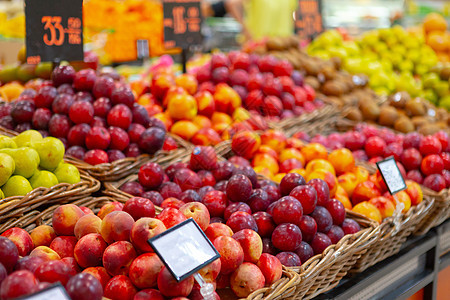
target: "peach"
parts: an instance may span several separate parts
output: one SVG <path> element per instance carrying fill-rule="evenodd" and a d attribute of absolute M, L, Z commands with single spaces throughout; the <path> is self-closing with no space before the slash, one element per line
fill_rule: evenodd
<path fill-rule="evenodd" d="M 169 297 L 187 297 L 191 293 L 194 283 L 194 278 L 191 276 L 181 282 L 177 282 L 170 272 L 166 267 L 163 267 L 161 271 L 159 272 L 157 280 L 157 285 L 159 290 L 164 296 Z"/>
<path fill-rule="evenodd" d="M 17 227 L 14 227 L 7 230 L 0 235 L 11 240 L 16 246 L 18 250 L 19 255 L 21 256 L 25 256 L 29 254 L 32 250 L 34 247 L 33 241 L 29 233 L 22 229 Z"/>
<path fill-rule="evenodd" d="M 128 275 L 130 267 L 133 261 L 137 256 L 136 252 L 134 248 L 130 242 L 124 241 L 118 241 L 108 246 L 104 251 L 102 261 L 104 266 L 107 271 L 111 276 L 122 275 Z"/>
<path fill-rule="evenodd" d="M 102 219 L 97 216 L 93 214 L 87 214 L 80 218 L 77 222 L 74 228 L 74 233 L 76 238 L 79 239 L 84 236 L 90 233 L 101 233 L 101 229 Z"/>
<path fill-rule="evenodd" d="M 286 174 L 287 173 L 279 173 L 271 177 L 272 181 L 273 181 L 278 184 L 279 184 Z"/>
<path fill-rule="evenodd" d="M 243 107 L 239 107 L 233 112 L 232 119 L 236 122 L 242 122 L 247 120 L 251 118 L 251 116 L 249 112 L 244 108 Z"/>
<path fill-rule="evenodd" d="M 252 165 L 256 167 L 258 166 L 262 166 L 268 168 L 271 172 L 273 174 L 277 174 L 279 171 L 279 166 L 277 160 L 270 155 L 265 153 L 259 153 L 254 156 L 252 163 Z"/>
<path fill-rule="evenodd" d="M 223 112 L 231 115 L 237 108 L 242 106 L 242 102 L 240 97 L 237 92 L 232 89 L 231 87 L 226 84 L 221 83 L 216 86 L 216 89 L 213 96 L 215 101 L 216 111 Z"/>
<path fill-rule="evenodd" d="M 380 191 L 382 193 L 386 192 L 387 191 L 387 187 L 382 177 L 381 173 L 377 170 L 375 174 L 374 179 L 376 181 L 372 181 Z"/>
<path fill-rule="evenodd" d="M 337 174 L 342 174 L 350 171 L 354 168 L 355 164 L 355 160 L 351 151 L 345 148 L 340 148 L 342 149 L 337 149 L 333 151 L 328 155 L 328 159 L 333 166 Z"/>
<path fill-rule="evenodd" d="M 327 149 L 322 145 L 318 143 L 310 143 L 301 148 L 301 152 L 307 162 L 308 162 L 314 159 L 325 159 L 325 161 L 328 157 Z"/>
<path fill-rule="evenodd" d="M 301 176 L 305 178 L 307 177 L 307 173 L 306 169 L 302 168 L 303 169 L 294 169 L 289 172 L 290 173 L 296 173 L 301 175 Z"/>
<path fill-rule="evenodd" d="M 221 256 L 220 258 L 221 262 L 221 273 L 225 274 L 229 274 L 233 272 L 243 263 L 244 259 L 244 252 L 239 242 L 235 240 L 231 237 L 223 236 L 219 236 L 214 240 L 213 244 Z"/>
<path fill-rule="evenodd" d="M 263 166 L 256 166 L 253 168 L 256 173 L 263 176 L 267 178 L 272 178 L 274 176 L 273 174 L 267 167 Z"/>
<path fill-rule="evenodd" d="M 33 256 L 39 257 L 46 261 L 53 260 L 59 260 L 61 259 L 57 252 L 46 246 L 39 246 L 34 249 L 33 249 L 29 255 L 30 256 L 35 257 Z"/>
<path fill-rule="evenodd" d="M 200 129 L 197 125 L 190 121 L 181 120 L 174 123 L 170 130 L 171 133 L 177 135 L 186 140 L 190 140 L 199 130 Z"/>
<path fill-rule="evenodd" d="M 156 104 L 152 105 L 146 105 L 145 108 L 149 116 L 154 116 L 162 113 L 163 111 L 162 107 L 160 105 Z"/>
<path fill-rule="evenodd" d="M 298 149 L 296 150 L 301 150 L 305 145 L 305 143 L 301 140 L 297 138 L 291 137 L 292 138 L 287 138 L 286 143 L 286 149 L 293 148 Z"/>
<path fill-rule="evenodd" d="M 182 222 L 187 219 L 178 209 L 172 208 L 168 207 L 170 208 L 165 208 L 156 218 L 161 221 L 163 222 L 167 229 L 168 229 Z"/>
<path fill-rule="evenodd" d="M 346 173 L 341 175 L 337 178 L 339 186 L 344 189 L 347 195 L 351 197 L 353 193 L 354 190 L 358 184 L 358 181 L 356 175 L 352 173 Z"/>
<path fill-rule="evenodd" d="M 173 76 L 169 74 L 158 74 L 152 78 L 151 91 L 154 96 L 161 100 L 162 100 L 169 89 L 171 87 L 175 84 Z"/>
<path fill-rule="evenodd" d="M 40 225 L 32 230 L 30 234 L 31 237 L 33 241 L 34 247 L 43 246 L 49 246 L 51 242 L 56 236 L 56 234 L 51 226 L 47 225 Z"/>
<path fill-rule="evenodd" d="M 374 198 L 382 195 L 374 183 L 370 181 L 366 181 L 358 184 L 353 191 L 352 197 L 351 198 L 353 205 L 357 205 L 359 203 L 364 201 L 368 201 L 372 198 Z"/>
<path fill-rule="evenodd" d="M 79 208 L 83 211 L 85 215 L 88 214 L 94 214 L 92 210 L 90 208 L 83 206 L 79 206 Z"/>
<path fill-rule="evenodd" d="M 221 270 L 221 262 L 220 258 L 214 261 L 208 265 L 199 270 L 198 273 L 203 277 L 205 281 L 210 283 L 214 282 L 215 284 L 215 281 L 219 274 Z"/>
<path fill-rule="evenodd" d="M 405 191 L 408 195 L 410 197 L 411 203 L 413 206 L 417 205 L 423 201 L 423 192 L 419 184 L 413 181 L 407 180 L 406 181 L 407 188 Z"/>
<path fill-rule="evenodd" d="M 411 200 L 407 192 L 405 191 L 401 191 L 397 193 L 396 192 L 395 196 L 399 202 L 404 204 L 404 209 L 401 211 L 404 213 L 406 213 L 411 207 Z"/>
<path fill-rule="evenodd" d="M 263 274 L 259 268 L 254 264 L 247 262 L 245 262 L 239 266 L 235 272 L 231 275 L 230 280 L 230 284 L 231 288 L 237 297 L 241 298 L 245 298 L 253 292 L 264 287 L 265 283 L 265 278 Z"/>
<path fill-rule="evenodd" d="M 105 216 L 114 211 L 122 211 L 123 209 L 123 204 L 119 202 L 110 202 L 112 203 L 108 203 L 102 206 L 100 210 L 97 214 L 98 217 L 103 220 Z"/>
<path fill-rule="evenodd" d="M 379 211 L 380 212 L 383 219 L 392 216 L 395 210 L 395 206 L 390 199 L 386 198 L 387 197 L 379 196 L 381 197 L 377 197 L 370 199 L 369 203 L 375 206 Z"/>
<path fill-rule="evenodd" d="M 18 298 L 22 296 L 28 295 L 38 291 L 38 286 L 39 282 L 37 278 L 30 271 L 26 270 L 20 270 L 12 273 L 7 277 L 3 280 L 0 291 L 0 299 L 13 299 Z"/>
<path fill-rule="evenodd" d="M 110 282 L 111 277 L 107 272 L 105 268 L 103 267 L 89 267 L 82 271 L 82 273 L 88 273 L 92 275 L 98 279 L 104 290 L 109 280 Z"/>
<path fill-rule="evenodd" d="M 279 158 L 280 163 L 282 163 L 287 160 L 293 158 L 298 160 L 303 164 L 301 165 L 305 165 L 306 162 L 304 157 L 300 151 L 298 149 L 294 148 L 285 148 L 287 149 L 283 149 L 280 153 Z"/>
<path fill-rule="evenodd" d="M 70 257 L 74 257 L 74 250 L 75 246 L 77 243 L 77 238 L 73 236 L 57 236 L 52 242 L 49 247 L 57 253 L 60 257 L 61 258 Z"/>
<path fill-rule="evenodd" d="M 267 145 L 261 145 L 257 151 L 256 153 L 259 154 L 259 153 L 263 154 L 267 154 L 278 160 L 278 156 L 277 152 Z"/>
<path fill-rule="evenodd" d="M 351 172 L 356 175 L 356 176 L 358 183 L 361 183 L 367 181 L 369 178 L 369 172 L 364 168 L 359 166 L 355 166 L 352 170 Z"/>
<path fill-rule="evenodd" d="M 222 124 L 224 123 L 230 125 L 234 122 L 233 121 L 231 117 L 225 113 L 221 112 L 215 112 L 212 114 L 211 121 L 213 125 L 218 124 Z"/>
<path fill-rule="evenodd" d="M 263 253 L 257 263 L 258 268 L 260 269 L 264 276 L 265 280 L 265 285 L 268 286 L 274 283 L 282 277 L 282 265 L 278 258 L 272 255 L 267 253 Z"/>
<path fill-rule="evenodd" d="M 213 124 L 213 125 L 212 129 L 218 133 L 220 135 L 222 140 L 227 140 L 231 139 L 232 135 L 232 128 L 230 124 L 224 123 L 216 123 L 218 124 Z"/>
<path fill-rule="evenodd" d="M 251 159 L 260 147 L 261 143 L 261 139 L 257 133 L 250 131 L 242 131 L 234 135 L 232 139 L 232 144 L 231 146 L 234 153 L 247 159 Z M 274 160 L 270 155 L 266 155 L 273 160 Z"/>
<path fill-rule="evenodd" d="M 140 95 L 136 102 L 141 105 L 145 107 L 146 106 L 151 105 L 155 105 L 157 102 L 156 98 L 150 93 L 146 93 L 141 95 Z"/>
<path fill-rule="evenodd" d="M 359 213 L 379 223 L 381 223 L 382 219 L 382 216 L 380 212 L 377 207 L 370 203 L 366 201 L 362 201 L 364 202 L 360 202 L 353 207 L 352 211 Z"/>
<path fill-rule="evenodd" d="M 181 208 L 180 206 L 179 210 L 182 214 L 183 213 L 186 218 L 193 218 L 195 222 L 199 225 L 202 230 L 205 231 L 209 225 L 210 219 L 210 215 L 208 210 L 206 206 L 203 204 L 199 202 L 192 202 L 184 204 Z"/>
<path fill-rule="evenodd" d="M 212 124 L 209 118 L 206 117 L 201 115 L 197 115 L 193 120 L 192 122 L 198 126 L 200 128 L 211 128 L 212 126 Z"/>
<path fill-rule="evenodd" d="M 112 278 L 107 284 L 104 290 L 104 297 L 115 300 L 133 300 L 138 291 L 134 286 L 131 281 L 127 276 L 121 275 L 117 275 Z"/>
<path fill-rule="evenodd" d="M 284 133 L 280 131 L 270 129 L 265 131 L 265 132 L 261 134 L 261 143 L 262 145 L 266 145 L 270 147 L 276 151 L 278 153 L 279 153 L 285 148 L 286 144 L 286 137 Z"/>
<path fill-rule="evenodd" d="M 190 141 L 195 145 L 208 146 L 214 146 L 221 142 L 222 140 L 221 136 L 213 129 L 211 128 L 201 128 L 198 132 L 197 131 L 193 137 L 192 137 Z"/>
<path fill-rule="evenodd" d="M 334 197 L 343 204 L 346 209 L 350 209 L 351 210 L 353 206 L 347 194 L 344 189 L 340 186 L 338 185 L 336 192 Z"/>
<path fill-rule="evenodd" d="M 185 95 L 177 94 L 169 99 L 167 109 L 171 118 L 175 120 L 193 120 L 196 115 L 198 110 L 197 103 L 194 97 L 190 95 Z"/>
<path fill-rule="evenodd" d="M 205 116 L 210 118 L 213 114 L 215 111 L 215 102 L 213 97 L 211 93 L 207 91 L 199 91 L 195 96 L 195 98 L 197 102 L 198 110 L 198 114 L 201 115 Z"/>
<path fill-rule="evenodd" d="M 177 77 L 176 76 L 175 83 L 176 85 L 183 88 L 191 95 L 195 94 L 197 92 L 198 84 L 197 79 L 191 74 L 182 74 Z"/>
<path fill-rule="evenodd" d="M 171 87 L 170 87 L 165 95 L 165 96 L 162 103 L 164 108 L 167 108 L 168 104 L 170 100 L 178 95 L 183 95 L 183 96 L 188 94 L 184 88 L 177 86 L 173 86 Z"/>
<path fill-rule="evenodd" d="M 167 130 L 170 130 L 173 124 L 173 121 L 169 115 L 163 112 L 161 112 L 154 114 L 153 117 L 161 121 L 162 121 L 165 126 Z"/>
<path fill-rule="evenodd" d="M 165 231 L 166 227 L 163 222 L 157 219 L 153 218 L 142 218 L 135 222 L 131 230 L 130 240 L 136 249 L 143 252 L 153 252 L 152 247 L 148 244 L 148 240 L 153 237 Z"/>
<path fill-rule="evenodd" d="M 221 223 L 211 223 L 213 224 L 209 224 L 205 231 L 205 233 L 208 238 L 213 243 L 215 239 L 220 236 L 225 236 L 230 237 L 234 234 L 230 227 L 225 224 Z"/>
<path fill-rule="evenodd" d="M 84 236 L 79 240 L 75 246 L 74 251 L 74 256 L 78 264 L 83 268 L 84 268 L 101 266 L 103 254 L 108 245 L 104 240 L 100 234 L 91 233 Z"/>
<path fill-rule="evenodd" d="M 318 169 L 321 169 L 326 170 L 334 175 L 336 174 L 335 170 L 333 166 L 330 162 L 325 159 L 314 159 L 310 161 L 309 161 L 307 165 L 306 166 L 306 170 L 308 174 Z"/>
<path fill-rule="evenodd" d="M 116 241 L 125 241 L 129 240 L 131 229 L 134 223 L 134 219 L 128 213 L 121 211 L 115 211 L 105 216 L 105 217 L 102 221 L 101 230 L 101 234 L 104 240 L 109 244 L 110 244 Z"/>
<path fill-rule="evenodd" d="M 142 289 L 151 288 L 157 286 L 157 281 L 158 275 L 164 265 L 159 258 L 155 253 L 146 253 L 137 257 L 131 264 L 129 271 L 129 277 L 132 282 L 137 288 Z"/>
<path fill-rule="evenodd" d="M 337 179 L 333 173 L 323 169 L 316 169 L 307 176 L 307 181 L 309 181 L 312 179 L 316 178 L 324 180 L 327 184 L 329 188 L 330 193 L 330 197 L 334 197 L 335 194 L 337 189 L 338 184 Z"/>
<path fill-rule="evenodd" d="M 239 242 L 244 252 L 244 261 L 248 262 L 257 263 L 262 253 L 263 247 L 262 240 L 260 236 L 254 231 L 250 229 L 244 229 L 235 233 L 232 238 Z"/>
<path fill-rule="evenodd" d="M 73 274 L 77 274 L 81 272 L 81 268 L 80 267 L 76 261 L 77 260 L 73 257 L 64 257 L 66 258 L 62 258 L 61 261 L 67 264 L 71 270 L 71 271 Z"/>
<path fill-rule="evenodd" d="M 62 235 L 69 236 L 74 235 L 74 229 L 75 225 L 80 218 L 84 215 L 83 211 L 75 205 L 71 204 L 66 204 L 58 207 L 54 212 L 52 218 L 52 225 L 57 235 Z"/>

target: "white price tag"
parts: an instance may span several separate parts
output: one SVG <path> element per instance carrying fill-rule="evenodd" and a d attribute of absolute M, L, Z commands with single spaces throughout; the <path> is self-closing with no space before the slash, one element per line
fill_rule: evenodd
<path fill-rule="evenodd" d="M 407 187 L 404 179 L 395 161 L 394 157 L 390 157 L 382 161 L 377 162 L 377 166 L 388 189 L 391 195 L 406 189 Z"/>
<path fill-rule="evenodd" d="M 194 220 L 191 218 L 171 228 L 159 235 L 153 238 L 148 241 L 157 254 L 165 265 L 176 279 L 177 281 L 181 281 L 190 276 L 202 268 L 220 257 L 220 255 L 201 229 Z"/>

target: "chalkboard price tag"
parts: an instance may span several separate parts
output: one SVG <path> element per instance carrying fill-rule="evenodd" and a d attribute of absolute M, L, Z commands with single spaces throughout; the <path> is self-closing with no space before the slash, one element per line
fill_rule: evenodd
<path fill-rule="evenodd" d="M 220 255 L 201 229 L 194 220 L 191 218 L 183 222 L 152 238 L 148 242 L 174 277 L 178 282 L 187 278 L 220 257 Z"/>
<path fill-rule="evenodd" d="M 24 300 L 47 300 L 51 299 L 66 300 L 70 300 L 70 297 L 60 282 L 57 283 L 42 290 L 36 293 L 22 297 L 21 297 L 17 299 Z"/>
<path fill-rule="evenodd" d="M 83 49 L 83 31 L 82 0 L 25 0 L 26 30 L 26 42 L 27 62 L 33 64 L 46 61 L 64 60 L 73 61 L 83 61 L 84 56 Z"/>
<path fill-rule="evenodd" d="M 201 27 L 202 21 L 202 16 L 200 8 L 200 0 L 163 0 L 163 10 L 164 18 L 163 22 L 164 26 L 164 46 L 168 49 L 177 47 L 185 49 L 192 45 L 201 45 L 202 41 Z"/>
<path fill-rule="evenodd" d="M 299 0 L 298 5 L 298 9 L 296 13 L 296 17 L 295 26 L 297 34 L 303 39 L 312 39 L 323 31 L 323 22 L 321 13 L 322 5 L 322 0 Z"/>
<path fill-rule="evenodd" d="M 390 157 L 382 161 L 377 162 L 377 167 L 382 176 L 382 177 L 388 188 L 390 194 L 393 195 L 407 188 L 405 181 L 395 161 L 394 157 Z"/>

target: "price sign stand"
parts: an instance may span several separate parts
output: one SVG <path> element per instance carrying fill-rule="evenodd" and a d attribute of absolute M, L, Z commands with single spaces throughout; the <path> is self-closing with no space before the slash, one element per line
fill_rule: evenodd
<path fill-rule="evenodd" d="M 74 61 L 83 61 L 84 57 L 83 48 L 83 35 L 82 0 L 25 0 L 26 32 L 26 49 L 27 63 L 34 64 L 47 61 L 56 62 L 63 60 Z"/>
<path fill-rule="evenodd" d="M 220 255 L 198 225 L 192 218 L 183 222 L 148 240 L 148 242 L 164 264 L 178 282 L 182 281 L 192 275 L 201 287 L 200 291 L 205 300 L 214 300 L 214 288 L 212 284 L 205 282 L 201 275 L 197 272 L 220 257 Z"/>
<path fill-rule="evenodd" d="M 47 300 L 51 299 L 66 300 L 70 300 L 70 296 L 67 293 L 67 292 L 63 286 L 60 282 L 57 283 L 52 285 L 36 293 L 17 298 L 19 300 Z"/>
<path fill-rule="evenodd" d="M 405 207 L 403 203 L 400 202 L 396 196 L 396 192 L 397 193 L 404 190 L 408 187 L 407 186 L 403 177 L 395 161 L 394 157 L 390 157 L 382 161 L 376 163 L 378 169 L 387 187 L 389 192 L 393 197 L 396 202 L 396 208 L 394 214 L 398 219 L 401 215 L 401 213 Z M 399 222 L 395 222 L 396 228 L 395 234 L 398 230 Z"/>
<path fill-rule="evenodd" d="M 164 17 L 163 21 L 164 29 L 164 44 L 165 48 L 169 49 L 178 47 L 182 49 L 181 56 L 183 67 L 183 71 L 185 74 L 188 53 L 190 46 L 201 45 L 203 38 L 201 32 L 202 16 L 200 6 L 200 0 L 163 0 L 163 9 Z"/>
<path fill-rule="evenodd" d="M 303 40 L 311 40 L 323 31 L 323 21 L 321 13 L 322 5 L 322 0 L 298 0 L 298 9 L 296 13 L 295 29 L 297 33 L 301 38 Z"/>

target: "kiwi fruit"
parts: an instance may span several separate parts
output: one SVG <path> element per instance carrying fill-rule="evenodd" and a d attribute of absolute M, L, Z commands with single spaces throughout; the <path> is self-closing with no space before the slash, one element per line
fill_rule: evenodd
<path fill-rule="evenodd" d="M 393 107 L 388 105 L 381 107 L 378 121 L 380 125 L 387 126 L 389 127 L 394 125 L 395 122 L 398 118 L 398 114 L 397 110 Z"/>
<path fill-rule="evenodd" d="M 400 132 L 404 133 L 408 133 L 414 131 L 415 129 L 414 125 L 410 119 L 406 117 L 402 117 L 396 121 L 394 125 L 394 129 Z"/>
<path fill-rule="evenodd" d="M 449 80 L 450 78 L 450 65 L 448 66 L 446 66 L 441 69 L 440 74 L 440 78 L 443 80 Z"/>
<path fill-rule="evenodd" d="M 420 134 L 427 135 L 432 135 L 441 130 L 440 126 L 439 126 L 435 124 L 426 124 L 422 126 L 417 130 Z"/>
<path fill-rule="evenodd" d="M 319 81 L 316 77 L 312 76 L 306 76 L 304 80 L 305 83 L 309 85 L 316 90 L 318 90 L 320 86 L 320 82 Z"/>
<path fill-rule="evenodd" d="M 412 99 L 406 102 L 405 107 L 405 111 L 411 116 L 422 116 L 426 114 L 426 112 L 427 112 L 424 104 L 420 98 L 414 98 L 416 99 Z"/>
<path fill-rule="evenodd" d="M 364 120 L 376 121 L 378 118 L 380 114 L 380 109 L 375 103 L 371 102 L 362 102 L 360 107 Z"/>
<path fill-rule="evenodd" d="M 404 92 L 398 92 L 394 94 L 389 96 L 388 100 L 391 105 L 397 108 L 404 108 L 406 104 L 406 102 L 410 100 L 409 94 L 408 94 Z"/>
<path fill-rule="evenodd" d="M 426 125 L 430 123 L 428 119 L 426 117 L 420 116 L 415 116 L 411 118 L 412 123 L 413 123 L 416 128 L 419 128 Z"/>
<path fill-rule="evenodd" d="M 363 120 L 363 116 L 361 112 L 358 108 L 354 107 L 351 107 L 346 114 L 345 117 L 350 120 L 358 122 L 362 122 Z"/>

